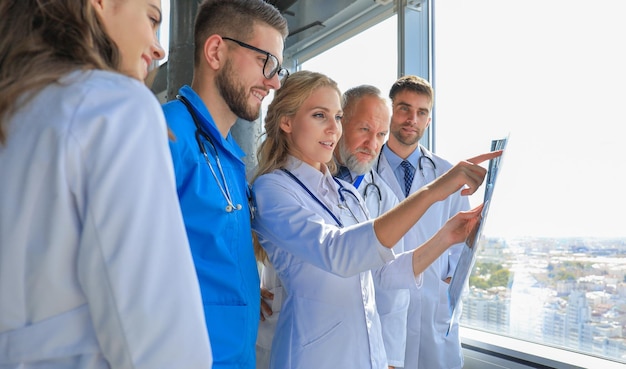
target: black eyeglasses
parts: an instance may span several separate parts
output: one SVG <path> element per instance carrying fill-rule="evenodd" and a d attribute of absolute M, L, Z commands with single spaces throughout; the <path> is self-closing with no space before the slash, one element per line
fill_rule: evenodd
<path fill-rule="evenodd" d="M 222 39 L 232 41 L 236 43 L 240 46 L 254 51 L 266 55 L 266 57 L 263 69 L 263 74 L 265 78 L 269 79 L 273 78 L 277 73 L 281 81 L 289 75 L 289 71 L 286 69 L 281 67 L 276 56 L 268 52 L 238 40 L 227 37 L 222 37 Z"/>

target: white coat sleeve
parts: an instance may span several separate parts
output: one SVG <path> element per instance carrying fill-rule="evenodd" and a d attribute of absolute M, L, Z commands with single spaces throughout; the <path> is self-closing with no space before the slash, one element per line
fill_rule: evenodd
<path fill-rule="evenodd" d="M 67 144 L 76 161 L 68 165 L 81 201 L 77 206 L 84 222 L 77 262 L 79 283 L 84 292 L 102 353 L 113 368 L 142 368 L 146 369 L 169 368 L 210 368 L 212 360 L 197 280 L 177 199 L 164 117 L 156 98 L 140 83 L 128 80 L 121 84 L 100 86 L 87 94 L 76 112 Z"/>
<path fill-rule="evenodd" d="M 253 228 L 258 234 L 262 245 L 270 253 L 277 247 L 328 272 L 344 277 L 352 276 L 365 271 L 379 267 L 394 257 L 390 249 L 386 259 L 381 251 L 382 247 L 375 234 L 372 221 L 357 224 L 342 229 L 329 222 L 311 205 L 312 201 L 305 197 L 300 197 L 297 191 L 285 184 L 291 180 L 280 174 L 271 173 L 260 177 L 255 181 L 254 188 L 257 205 L 257 214 L 253 223 Z M 303 196 L 309 196 L 303 192 Z"/>
<path fill-rule="evenodd" d="M 422 281 L 422 275 L 414 276 L 412 261 L 412 247 L 410 252 L 405 252 L 406 248 L 404 237 L 393 247 L 396 259 L 373 271 L 377 290 L 383 289 L 386 290 L 391 290 L 415 288 L 420 288 Z M 375 174 L 382 200 L 380 205 L 376 204 L 368 203 L 368 206 L 380 207 L 377 211 L 377 216 L 386 212 L 398 205 L 399 201 L 391 189 L 377 173 Z"/>
<path fill-rule="evenodd" d="M 262 265 L 261 278 L 261 288 L 267 288 L 273 295 L 273 299 L 263 299 L 269 305 L 272 310 L 272 315 L 266 316 L 264 320 L 259 321 L 258 333 L 256 343 L 256 369 L 265 369 L 269 368 L 272 341 L 275 334 L 276 327 L 280 313 L 282 302 L 285 297 L 285 293 L 284 288 L 272 264 L 268 261 Z"/>

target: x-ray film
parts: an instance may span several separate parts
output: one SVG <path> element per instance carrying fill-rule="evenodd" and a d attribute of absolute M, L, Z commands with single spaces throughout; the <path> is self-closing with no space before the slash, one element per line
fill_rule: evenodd
<path fill-rule="evenodd" d="M 469 277 L 475 261 L 476 246 L 481 239 L 483 227 L 487 218 L 489 208 L 499 170 L 500 170 L 508 139 L 508 135 L 506 138 L 491 141 L 491 151 L 499 150 L 503 150 L 503 154 L 498 157 L 490 160 L 485 183 L 484 204 L 481 214 L 481 218 L 477 223 L 465 242 L 465 246 L 462 251 L 456 268 L 448 288 L 449 306 L 451 314 L 450 327 L 449 325 L 448 332 L 454 323 L 459 319 L 461 314 L 460 301 L 468 283 Z"/>

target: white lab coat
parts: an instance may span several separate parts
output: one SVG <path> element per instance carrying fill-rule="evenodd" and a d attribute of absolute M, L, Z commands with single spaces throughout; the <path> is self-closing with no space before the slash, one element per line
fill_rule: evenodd
<path fill-rule="evenodd" d="M 379 268 L 393 259 L 393 252 L 379 244 L 375 235 L 372 221 L 355 221 L 348 211 L 339 207 L 338 187 L 328 172 L 323 173 L 291 156 L 286 167 L 345 224 L 345 228 L 338 227 L 332 217 L 302 188 L 286 174 L 279 170 L 259 177 L 254 184 L 258 212 L 252 224 L 284 288 L 285 293 L 272 345 L 270 368 L 298 369 L 337 367 L 352 369 L 386 369 L 387 364 L 380 329 L 380 321 L 376 310 L 371 269 Z M 411 254 L 405 254 L 386 266 L 405 272 L 389 273 L 398 277 L 381 282 L 417 288 L 422 279 L 413 277 Z M 351 208 L 358 218 L 362 216 L 361 209 L 352 202 Z M 343 182 L 346 188 L 356 191 L 351 185 Z M 345 196 L 348 202 L 354 201 L 351 196 Z M 357 198 L 362 202 L 360 195 L 356 193 Z"/>
<path fill-rule="evenodd" d="M 380 317 L 383 338 L 388 364 L 392 366 L 403 366 L 406 347 L 407 325 L 407 317 L 410 300 L 410 291 L 406 288 L 384 288 L 381 284 L 379 278 L 392 278 L 379 270 L 375 271 L 374 281 L 377 309 Z M 359 184 L 358 191 L 364 198 L 368 209 L 372 218 L 376 218 L 394 207 L 399 203 L 398 199 L 391 189 L 375 170 L 371 170 L 363 176 L 363 180 Z M 393 247 L 394 254 L 399 254 L 405 251 L 403 239 Z M 356 178 L 355 174 L 351 173 L 352 177 Z"/>
<path fill-rule="evenodd" d="M 411 289 L 411 298 L 408 315 L 406 349 L 404 368 L 411 369 L 433 369 L 441 368 L 450 369 L 460 368 L 464 365 L 458 332 L 458 323 L 453 325 L 450 333 L 446 335 L 451 318 L 449 308 L 447 291 L 449 285 L 443 281 L 453 275 L 463 244 L 453 245 L 422 273 L 423 281 L 421 289 Z M 414 227 L 404 236 L 404 243 L 406 250 L 411 250 L 424 243 L 442 227 L 448 219 L 460 211 L 469 210 L 469 200 L 458 192 L 445 199 L 433 204 Z M 395 176 L 383 150 L 380 159 L 375 169 L 390 187 L 399 199 L 405 199 L 403 191 Z M 420 171 L 416 170 L 411 188 L 411 194 L 434 179 L 432 167 L 424 161 L 424 177 Z M 450 163 L 422 148 L 423 152 L 432 158 L 436 165 L 436 175 L 440 176 L 453 166 Z"/>
<path fill-rule="evenodd" d="M 258 331 L 255 349 L 256 351 L 256 369 L 269 369 L 272 343 L 285 292 L 281 282 L 271 262 L 267 261 L 261 266 L 260 273 L 261 287 L 269 290 L 273 295 L 273 299 L 263 299 L 272 308 L 272 315 L 266 316 L 264 320 L 260 321 Z"/>
<path fill-rule="evenodd" d="M 178 368 L 210 368 L 211 354 L 197 282 L 175 190 L 173 171 L 162 110 L 153 94 L 140 82 L 110 71 L 73 72 L 60 83 L 49 86 L 35 96 L 11 118 L 6 146 L 0 145 L 0 327 L 0 369 Z"/>

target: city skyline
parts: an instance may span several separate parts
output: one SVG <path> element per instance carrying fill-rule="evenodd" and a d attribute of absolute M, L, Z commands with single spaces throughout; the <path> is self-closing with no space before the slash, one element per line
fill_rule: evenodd
<path fill-rule="evenodd" d="M 580 238 L 528 238 L 514 240 L 493 238 L 482 241 L 477 252 L 477 261 L 472 276 L 480 280 L 496 274 L 492 271 L 502 268 L 509 282 L 500 280 L 493 284 L 485 284 L 480 288 L 470 281 L 470 291 L 463 299 L 463 312 L 460 323 L 465 326 L 530 341 L 599 356 L 626 363 L 626 250 L 626 238 L 615 240 L 604 240 Z"/>

